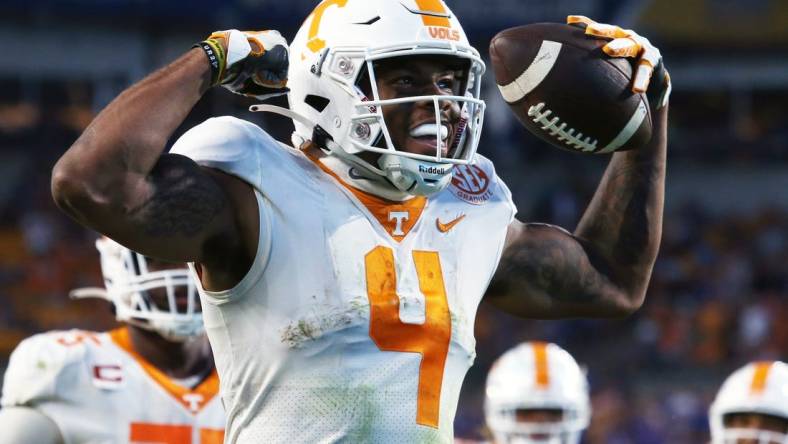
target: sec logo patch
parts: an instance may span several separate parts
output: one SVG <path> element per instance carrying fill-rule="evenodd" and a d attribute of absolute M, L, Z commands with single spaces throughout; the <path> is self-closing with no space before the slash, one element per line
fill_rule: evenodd
<path fill-rule="evenodd" d="M 485 204 L 492 197 L 491 180 L 487 173 L 476 165 L 456 165 L 453 170 L 453 175 L 450 188 L 451 193 L 458 198 L 469 203 L 477 205 Z"/>

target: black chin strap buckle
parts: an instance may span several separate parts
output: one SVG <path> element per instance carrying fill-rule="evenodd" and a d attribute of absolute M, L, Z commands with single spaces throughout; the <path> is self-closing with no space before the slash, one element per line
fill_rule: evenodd
<path fill-rule="evenodd" d="M 323 150 L 328 150 L 327 145 L 328 141 L 333 141 L 333 137 L 319 125 L 315 125 L 313 131 L 311 140 L 317 147 Z"/>

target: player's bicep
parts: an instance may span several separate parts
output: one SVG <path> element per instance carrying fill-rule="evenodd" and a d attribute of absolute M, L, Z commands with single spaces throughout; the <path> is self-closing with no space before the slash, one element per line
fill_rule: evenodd
<path fill-rule="evenodd" d="M 611 279 L 610 270 L 602 259 L 597 257 L 582 241 L 561 228 L 546 224 L 525 224 L 514 220 L 507 235 L 506 245 L 498 268 L 489 287 L 485 300 L 505 311 L 520 317 L 549 319 L 575 317 L 614 316 L 617 312 L 622 295 Z"/>
<path fill-rule="evenodd" d="M 145 177 L 130 180 L 129 194 L 125 200 L 125 206 L 121 214 L 110 216 L 102 232 L 130 249 L 153 257 L 182 262 L 191 261 L 202 262 L 209 245 L 224 245 L 228 247 L 238 244 L 231 200 L 216 177 L 187 157 L 175 154 L 168 154 L 161 157 L 151 172 Z"/>
<path fill-rule="evenodd" d="M 0 410 L 0 444 L 36 443 L 45 444 L 60 444 L 64 442 L 59 429 L 53 420 L 39 411 L 28 407 L 8 407 Z"/>

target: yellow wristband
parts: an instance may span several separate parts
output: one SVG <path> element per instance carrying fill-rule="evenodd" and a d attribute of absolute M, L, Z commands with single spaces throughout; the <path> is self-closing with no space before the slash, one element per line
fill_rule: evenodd
<path fill-rule="evenodd" d="M 209 38 L 209 39 L 203 41 L 195 44 L 193 47 L 200 47 L 205 53 L 211 67 L 211 85 L 214 86 L 220 83 L 225 70 L 226 60 L 222 46 L 218 41 Z"/>

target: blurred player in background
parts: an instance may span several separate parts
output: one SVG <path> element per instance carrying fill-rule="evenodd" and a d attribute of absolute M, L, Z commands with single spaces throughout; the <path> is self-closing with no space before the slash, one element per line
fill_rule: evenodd
<path fill-rule="evenodd" d="M 509 350 L 494 363 L 487 377 L 485 397 L 485 416 L 487 425 L 493 436 L 495 444 L 579 444 L 583 430 L 588 427 L 591 414 L 588 383 L 584 373 L 570 354 L 556 344 L 540 342 L 526 342 Z"/>
<path fill-rule="evenodd" d="M 43 333 L 24 340 L 13 353 L 4 380 L 0 414 L 0 444 L 33 443 L 37 444 L 99 442 L 157 442 L 175 444 L 217 444 L 223 442 L 225 416 L 218 394 L 219 383 L 208 341 L 204 331 L 196 289 L 187 269 L 182 265 L 160 262 L 133 252 L 103 236 L 97 241 L 105 287 L 74 290 L 71 297 L 100 297 L 113 302 L 117 319 L 127 325 L 105 333 L 74 330 Z"/>
<path fill-rule="evenodd" d="M 661 237 L 665 169 L 667 108 L 664 101 L 653 101 L 654 137 L 636 150 L 614 154 L 599 188 L 574 234 L 554 226 L 517 222 L 511 195 L 488 159 L 476 154 L 485 107 L 479 95 L 484 65 L 477 50 L 471 47 L 457 18 L 441 0 L 326 0 L 314 8 L 290 46 L 278 32 L 217 31 L 176 61 L 129 88 L 104 109 L 53 168 L 52 189 L 56 204 L 79 222 L 147 255 L 192 263 L 199 280 L 204 316 L 221 377 L 229 442 L 379 442 L 450 442 L 461 384 L 475 354 L 474 321 L 481 298 L 522 318 L 623 317 L 642 305 Z M 275 110 L 295 120 L 293 146 L 278 142 L 255 124 L 232 117 L 213 118 L 185 133 L 167 154 L 168 140 L 208 88 L 219 85 L 257 99 L 288 92 L 290 108 Z M 667 77 L 648 82 L 652 68 L 662 68 L 660 53 L 638 34 L 585 20 L 587 33 L 608 39 L 612 55 L 637 59 L 640 67 L 632 89 L 667 91 Z"/>
<path fill-rule="evenodd" d="M 753 362 L 737 370 L 725 380 L 710 408 L 709 415 L 712 444 L 788 444 L 788 364 L 780 361 Z"/>

